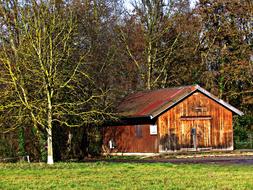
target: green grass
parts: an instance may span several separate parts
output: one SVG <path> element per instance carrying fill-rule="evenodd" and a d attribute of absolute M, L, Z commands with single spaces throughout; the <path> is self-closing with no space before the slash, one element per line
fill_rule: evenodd
<path fill-rule="evenodd" d="M 212 164 L 208 165 L 200 164 L 184 164 L 178 165 L 166 163 L 147 163 L 143 164 L 127 163 L 112 163 L 98 162 L 96 163 L 57 163 L 53 166 L 49 166 L 45 164 L 33 164 L 17 163 L 8 164 L 0 163 L 0 189 L 19 189 L 86 189 L 144 189 L 205 189 L 209 190 L 214 189 L 222 189 L 226 190 L 233 189 L 253 189 L 253 166 L 239 165 L 216 165 Z"/>

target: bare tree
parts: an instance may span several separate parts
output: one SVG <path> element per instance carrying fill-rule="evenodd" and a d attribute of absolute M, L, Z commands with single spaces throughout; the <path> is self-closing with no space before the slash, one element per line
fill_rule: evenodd
<path fill-rule="evenodd" d="M 180 46 L 180 39 L 183 33 L 175 30 L 175 25 L 174 18 L 179 12 L 184 11 L 190 11 L 182 7 L 189 7 L 189 1 L 181 1 L 149 0 L 142 0 L 138 1 L 134 1 L 133 4 L 134 10 L 134 14 L 131 14 L 129 21 L 132 22 L 132 27 L 139 28 L 138 32 L 142 34 L 135 34 L 138 38 L 134 39 L 138 41 L 142 38 L 142 55 L 138 54 L 136 55 L 134 47 L 131 46 L 131 41 L 129 41 L 129 34 L 121 28 L 121 38 L 125 45 L 127 53 L 141 74 L 141 80 L 145 81 L 145 88 L 150 89 L 160 87 L 166 87 L 166 82 L 169 76 L 168 75 L 170 69 L 170 65 L 171 61 L 176 49 Z M 138 58 L 141 56 L 143 58 Z"/>
<path fill-rule="evenodd" d="M 48 164 L 53 164 L 52 128 L 54 123 L 71 127 L 78 127 L 93 122 L 97 123 L 101 121 L 101 117 L 106 117 L 105 108 L 99 107 L 99 100 L 104 94 L 97 90 L 92 78 L 88 73 L 85 58 L 89 51 L 89 43 L 83 52 L 78 51 L 80 39 L 76 39 L 76 23 L 74 15 L 70 7 L 61 5 L 51 1 L 40 1 L 32 0 L 25 3 L 17 0 L 1 1 L 1 43 L 0 60 L 4 75 L 0 75 L 4 86 L 6 101 L 2 103 L 1 111 L 9 112 L 11 118 L 21 120 L 28 117 L 32 122 L 35 128 L 47 134 L 47 140 Z"/>
<path fill-rule="evenodd" d="M 196 10 L 201 20 L 200 43 L 200 51 L 202 59 L 202 63 L 206 68 L 202 78 L 207 88 L 212 89 L 213 93 L 217 94 L 221 98 L 226 98 L 228 102 L 237 99 L 235 102 L 239 102 L 238 99 L 250 96 L 252 95 L 252 62 L 251 58 L 252 54 L 252 10 L 252 2 L 247 0 L 239 2 L 241 3 L 238 9 L 238 0 L 217 0 L 213 1 L 200 1 Z"/>

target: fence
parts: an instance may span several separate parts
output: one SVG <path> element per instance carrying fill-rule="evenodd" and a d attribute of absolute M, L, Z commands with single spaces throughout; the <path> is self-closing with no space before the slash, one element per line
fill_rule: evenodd
<path fill-rule="evenodd" d="M 13 162 L 24 161 L 30 163 L 30 159 L 29 155 L 25 155 L 27 156 L 20 156 L 14 157 L 4 158 L 0 158 L 0 162 Z"/>

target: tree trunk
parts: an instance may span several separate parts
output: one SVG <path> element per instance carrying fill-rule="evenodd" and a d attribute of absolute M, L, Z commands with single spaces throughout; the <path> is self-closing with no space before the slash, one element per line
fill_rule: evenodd
<path fill-rule="evenodd" d="M 152 71 L 152 65 L 153 67 L 152 62 L 152 47 L 151 38 L 148 45 L 148 55 L 147 59 L 148 69 L 147 84 L 147 89 L 149 90 L 151 89 L 151 85 Z"/>
<path fill-rule="evenodd" d="M 52 135 L 52 107 L 51 94 L 49 90 L 48 90 L 47 94 L 48 102 L 48 114 L 47 123 L 48 121 L 47 136 L 48 134 L 47 139 L 48 155 L 47 163 L 49 164 L 53 164 L 54 163 L 53 158 L 53 152 Z"/>
<path fill-rule="evenodd" d="M 52 164 L 54 163 L 53 158 L 53 151 L 52 136 L 52 128 L 48 128 L 47 131 L 47 149 L 48 153 L 47 164 Z"/>

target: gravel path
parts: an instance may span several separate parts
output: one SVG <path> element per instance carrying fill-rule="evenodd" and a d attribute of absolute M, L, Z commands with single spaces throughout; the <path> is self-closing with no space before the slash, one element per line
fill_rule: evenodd
<path fill-rule="evenodd" d="M 194 164 L 198 164 L 202 163 L 207 164 L 238 164 L 253 165 L 253 156 L 238 156 L 236 157 L 212 157 L 192 158 L 187 158 L 167 159 L 162 159 L 164 158 L 158 159 L 92 159 L 84 160 L 84 162 L 95 162 L 102 161 L 106 162 L 125 163 L 167 163 L 184 164 L 189 163 Z"/>

